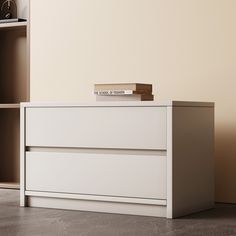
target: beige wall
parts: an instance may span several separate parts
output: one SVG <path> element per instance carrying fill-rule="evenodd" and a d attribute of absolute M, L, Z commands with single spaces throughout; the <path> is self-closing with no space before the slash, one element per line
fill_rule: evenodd
<path fill-rule="evenodd" d="M 93 83 L 120 82 L 142 82 L 153 83 L 156 100 L 167 100 L 165 99 L 216 101 L 216 200 L 226 202 L 236 202 L 236 105 L 235 101 L 236 95 L 236 0 L 71 0 L 66 2 L 62 0 L 31 0 L 31 101 L 94 101 L 93 90 Z"/>

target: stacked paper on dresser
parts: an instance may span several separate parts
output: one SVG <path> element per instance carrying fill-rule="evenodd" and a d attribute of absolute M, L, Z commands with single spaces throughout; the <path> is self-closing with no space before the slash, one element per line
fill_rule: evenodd
<path fill-rule="evenodd" d="M 153 101 L 154 97 L 152 93 L 152 86 L 151 84 L 131 83 L 120 83 L 116 84 L 95 84 L 94 91 L 95 96 L 96 94 L 96 101 Z"/>

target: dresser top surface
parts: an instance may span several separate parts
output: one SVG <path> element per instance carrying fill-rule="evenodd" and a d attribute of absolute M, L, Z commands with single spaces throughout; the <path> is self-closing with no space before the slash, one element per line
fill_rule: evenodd
<path fill-rule="evenodd" d="M 33 102 L 21 103 L 21 107 L 214 107 L 214 103 L 212 102 L 206 102 L 186 101 L 174 101 L 171 100 L 167 101 L 162 101 L 158 102 L 152 101 L 139 102 L 135 101 L 129 102 L 124 101 L 120 102 L 121 101 L 113 102 L 73 102 L 69 103 L 63 102 L 40 102 L 42 103 L 37 102 Z"/>

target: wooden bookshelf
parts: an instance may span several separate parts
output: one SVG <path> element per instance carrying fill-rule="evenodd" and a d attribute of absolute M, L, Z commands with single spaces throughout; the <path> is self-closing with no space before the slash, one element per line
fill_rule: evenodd
<path fill-rule="evenodd" d="M 18 17 L 26 19 L 26 21 L 7 23 L 0 23 L 0 53 L 1 51 L 0 63 L 0 131 L 0 188 L 19 189 L 20 177 L 20 108 L 20 102 L 24 102 L 29 101 L 29 80 L 28 57 L 28 11 L 27 13 L 28 5 L 28 0 L 17 0 Z"/>

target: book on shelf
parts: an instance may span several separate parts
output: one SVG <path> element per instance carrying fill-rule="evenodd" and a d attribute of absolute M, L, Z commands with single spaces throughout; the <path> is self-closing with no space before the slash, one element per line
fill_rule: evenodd
<path fill-rule="evenodd" d="M 119 95 L 105 96 L 101 96 L 97 95 L 96 97 L 96 101 L 153 101 L 154 99 L 154 95 L 150 94 L 132 94 L 130 95 Z"/>
<path fill-rule="evenodd" d="M 151 94 L 152 92 L 152 84 L 133 83 L 112 83 L 110 84 L 95 84 L 94 87 L 94 91 L 109 90 L 126 90 L 139 91 L 143 91 L 143 92 Z"/>
<path fill-rule="evenodd" d="M 16 18 L 12 19 L 2 19 L 1 18 L 0 23 L 11 23 L 18 22 L 18 19 Z"/>
<path fill-rule="evenodd" d="M 135 91 L 137 90 L 95 90 L 94 93 L 96 95 L 104 96 L 125 95 L 141 94 L 145 94 L 150 95 L 152 94 L 152 91 L 141 90 Z"/>
<path fill-rule="evenodd" d="M 25 19 L 17 18 L 14 18 L 10 19 L 0 19 L 0 24 L 3 23 L 1 24 L 6 23 L 11 23 L 20 22 L 24 22 L 28 21 Z"/>

